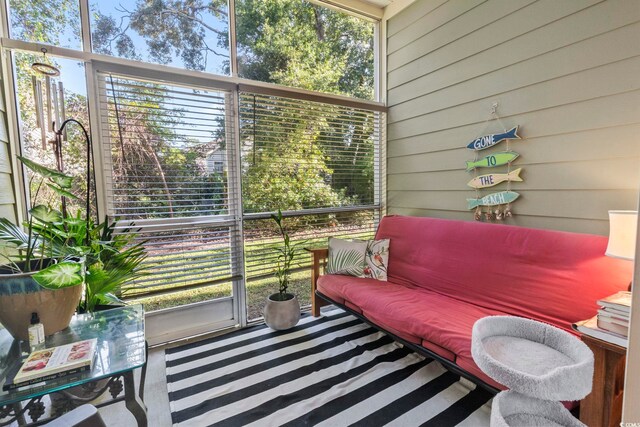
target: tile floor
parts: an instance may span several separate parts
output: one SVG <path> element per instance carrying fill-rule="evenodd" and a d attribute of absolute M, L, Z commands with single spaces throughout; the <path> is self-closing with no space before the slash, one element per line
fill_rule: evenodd
<path fill-rule="evenodd" d="M 172 425 L 171 420 L 169 403 L 166 379 L 164 349 L 150 349 L 149 354 L 146 383 L 145 388 L 144 400 L 147 406 L 148 427 L 169 427 Z M 109 427 L 136 427 L 135 419 L 126 408 L 124 402 L 119 403 L 101 408 L 99 412 Z M 136 385 L 139 385 L 139 376 L 136 377 Z"/>

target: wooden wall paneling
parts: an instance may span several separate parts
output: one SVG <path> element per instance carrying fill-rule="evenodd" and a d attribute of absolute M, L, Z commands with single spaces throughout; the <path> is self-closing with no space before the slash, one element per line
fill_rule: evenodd
<path fill-rule="evenodd" d="M 640 44 L 626 42 L 635 39 L 640 40 L 640 23 L 628 25 L 619 31 L 606 33 L 569 46 L 561 50 L 556 50 L 455 84 L 443 85 L 441 81 L 431 87 L 438 90 L 429 91 L 429 83 L 421 81 L 421 90 L 412 82 L 406 85 L 412 92 L 412 98 L 394 105 L 393 112 L 396 117 L 408 117 L 448 108 L 460 104 L 492 97 L 498 97 L 503 93 L 517 90 L 555 80 L 566 79 L 573 79 L 575 74 L 587 72 L 618 63 L 629 64 L 632 68 L 634 61 L 640 54 Z M 592 55 L 592 51 L 603 51 L 603 55 Z M 490 62 L 490 57 L 483 55 L 485 62 Z M 456 76 L 452 72 L 448 76 Z M 616 45 L 615 49 L 609 48 Z"/>
<path fill-rule="evenodd" d="M 520 194 L 520 198 L 514 202 L 514 209 L 520 215 L 549 216 L 602 220 L 607 218 L 607 210 L 601 206 L 614 206 L 618 209 L 634 209 L 634 205 L 637 200 L 637 190 L 614 189 L 604 190 L 532 190 L 519 188 L 515 190 Z M 430 209 L 442 210 L 465 211 L 469 212 L 469 220 L 473 219 L 471 211 L 467 209 L 466 198 L 475 198 L 475 193 L 472 189 L 456 191 L 414 191 L 410 190 L 396 191 L 388 191 L 388 197 L 389 205 L 407 208 L 422 208 L 427 204 Z"/>
<path fill-rule="evenodd" d="M 522 168 L 520 175 L 524 182 L 511 182 L 512 191 L 529 190 L 545 190 L 549 191 L 564 190 L 599 190 L 620 189 L 635 190 L 640 179 L 640 168 L 638 168 L 638 158 L 620 158 L 615 159 L 583 161 L 579 162 L 543 163 L 536 164 L 518 163 L 513 164 L 511 170 Z M 416 191 L 474 191 L 465 184 L 474 177 L 473 173 L 458 169 L 454 170 L 423 172 L 413 172 L 391 174 L 388 178 L 388 191 L 401 191 L 405 190 Z M 504 182 L 495 186 L 482 189 L 483 194 L 491 192 L 506 190 L 508 183 Z M 495 172 L 488 169 L 478 169 L 478 175 Z M 507 172 L 502 167 L 497 173 Z"/>
<path fill-rule="evenodd" d="M 387 44 L 387 53 L 391 54 L 401 49 L 410 49 L 413 42 L 429 34 L 446 25 L 456 19 L 461 19 L 462 15 L 470 13 L 474 9 L 487 2 L 487 0 L 468 0 L 464 2 L 453 2 L 456 4 L 447 5 L 447 7 L 442 7 L 436 8 L 429 13 L 403 28 L 398 32 L 392 35 L 388 35 Z M 482 23 L 475 23 L 477 25 Z"/>
<path fill-rule="evenodd" d="M 580 160 L 618 156 L 640 156 L 640 144 L 628 144 L 640 134 L 640 124 L 616 125 L 609 127 L 578 129 L 568 129 L 568 133 L 540 134 L 546 130 L 544 124 L 537 125 L 533 123 L 521 128 L 522 140 L 511 142 L 512 149 L 526 150 L 530 144 L 541 145 L 527 152 L 527 157 L 545 154 L 538 152 L 537 148 L 557 151 L 561 154 L 567 150 L 572 159 Z M 474 127 L 479 128 L 479 124 L 458 128 L 454 131 L 446 131 L 430 134 L 427 138 L 420 136 L 394 141 L 390 146 L 388 152 L 388 159 L 447 150 L 460 149 L 466 139 L 472 140 L 467 135 L 473 135 Z M 561 143 L 562 149 L 556 150 Z"/>
<path fill-rule="evenodd" d="M 636 57 L 628 60 L 616 62 L 549 81 L 502 93 L 499 97 L 502 112 L 505 117 L 556 107 L 627 92 L 632 93 L 640 88 L 640 57 Z M 446 109 L 417 115 L 429 107 L 416 105 L 409 112 L 404 108 L 390 110 L 388 117 L 390 135 L 402 137 L 423 133 L 428 129 L 432 131 L 451 128 L 461 125 L 484 122 L 489 115 L 488 107 L 495 96 L 479 100 L 475 100 Z M 436 96 L 446 97 L 446 91 Z M 407 119 L 400 119 L 409 115 Z"/>
<path fill-rule="evenodd" d="M 522 215 L 518 213 L 517 207 L 514 203 L 514 207 L 516 214 L 506 223 L 510 225 L 514 225 L 532 228 L 551 229 L 555 229 L 564 231 L 594 234 L 608 236 L 609 226 L 608 220 L 601 220 L 561 217 L 559 216 L 546 216 L 542 217 Z M 457 211 L 411 208 L 394 207 L 388 214 L 419 216 L 426 216 L 438 218 L 472 221 L 472 214 L 466 211 Z M 493 221 L 493 223 L 504 223 L 506 222 Z"/>
<path fill-rule="evenodd" d="M 454 65 L 459 68 L 458 72 L 463 79 L 503 67 L 602 33 L 629 23 L 634 22 L 627 6 L 616 7 L 610 4 L 605 7 L 593 0 L 589 2 L 549 2 L 546 7 L 540 7 L 539 3 L 535 3 L 507 17 L 497 25 L 489 26 L 450 43 L 438 49 L 433 49 L 428 55 L 416 56 L 406 64 L 395 63 L 393 57 L 389 57 L 388 88 L 394 88 L 442 69 Z M 582 27 L 578 25 L 567 35 L 567 25 L 573 26 L 587 19 L 591 25 Z M 486 52 L 492 61 L 478 61 L 474 58 Z M 561 5 L 572 5 L 560 15 L 557 7 Z M 607 15 L 607 20 L 601 23 L 603 14 Z M 390 95 L 397 96 L 392 91 Z"/>
<path fill-rule="evenodd" d="M 387 27 L 387 38 L 388 38 L 401 31 L 411 26 L 415 22 L 443 5 L 444 4 L 452 0 L 429 0 L 427 1 L 421 1 L 415 2 L 394 16 L 392 20 L 389 20 Z"/>
<path fill-rule="evenodd" d="M 453 2 L 448 8 L 454 8 L 458 16 L 445 23 L 437 22 L 425 22 L 421 29 L 421 36 L 413 41 L 393 52 L 388 54 L 388 71 L 390 72 L 418 58 L 423 57 L 441 48 L 470 35 L 483 28 L 488 28 L 497 23 L 503 17 L 532 4 L 532 0 L 494 0 L 477 4 L 475 0 L 468 2 Z M 572 2 L 577 0 L 568 0 Z"/>

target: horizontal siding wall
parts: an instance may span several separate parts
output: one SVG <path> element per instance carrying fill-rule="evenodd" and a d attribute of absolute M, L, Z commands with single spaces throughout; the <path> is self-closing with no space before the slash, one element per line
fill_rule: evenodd
<path fill-rule="evenodd" d="M 9 138 L 5 99 L 3 95 L 3 85 L 1 71 L 0 72 L 0 216 L 8 219 L 15 223 L 16 221 L 16 214 L 15 193 L 11 174 L 12 172 L 9 150 Z"/>
<path fill-rule="evenodd" d="M 505 223 L 534 227 L 601 234 L 608 234 L 608 209 L 637 209 L 640 178 L 640 4 L 637 0 L 419 0 L 388 21 L 387 81 L 388 85 L 388 213 L 473 220 L 473 212 L 466 209 L 466 198 L 475 198 L 475 191 L 465 185 L 474 175 L 465 171 L 465 161 L 473 159 L 475 153 L 464 146 L 476 137 L 504 130 L 498 121 L 489 121 L 492 104 L 498 102 L 498 112 L 506 129 L 519 124 L 522 140 L 510 142 L 510 148 L 520 154 L 511 169 L 522 167 L 523 181 L 510 185 L 522 196 L 512 206 L 514 216 Z M 479 153 L 479 157 L 502 150 L 506 147 L 504 143 Z M 506 189 L 506 183 L 482 191 L 482 195 Z M 506 171 L 506 166 L 493 169 L 480 169 L 478 174 Z"/>

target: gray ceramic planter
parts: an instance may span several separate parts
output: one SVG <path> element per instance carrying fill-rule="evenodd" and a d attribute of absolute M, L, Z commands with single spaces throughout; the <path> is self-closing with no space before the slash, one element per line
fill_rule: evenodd
<path fill-rule="evenodd" d="M 285 330 L 294 327 L 298 322 L 301 316 L 300 307 L 297 297 L 294 295 L 289 293 L 285 294 L 289 299 L 283 301 L 275 300 L 281 294 L 278 293 L 270 295 L 267 299 L 264 311 L 264 316 L 265 322 L 271 329 L 278 330 Z"/>

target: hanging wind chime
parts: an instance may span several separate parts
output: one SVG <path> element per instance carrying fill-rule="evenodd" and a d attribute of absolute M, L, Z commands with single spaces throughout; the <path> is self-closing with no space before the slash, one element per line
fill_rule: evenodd
<path fill-rule="evenodd" d="M 47 63 L 46 58 L 47 49 L 42 48 L 43 62 L 34 62 L 31 67 L 35 73 L 32 77 L 32 84 L 35 104 L 36 122 L 36 126 L 40 129 L 41 133 L 42 149 L 46 151 L 48 142 L 53 144 L 57 166 L 60 171 L 64 170 L 63 166 L 61 149 L 56 142 L 56 136 L 52 135 L 51 139 L 47 138 L 49 134 L 56 134 L 55 124 L 63 123 L 66 119 L 64 89 L 62 81 L 55 78 L 60 76 L 60 70 L 56 67 Z M 67 141 L 66 131 L 62 136 L 62 140 Z"/>
<path fill-rule="evenodd" d="M 92 145 L 88 132 L 82 123 L 72 118 L 66 119 L 64 88 L 61 80 L 55 78 L 60 76 L 60 70 L 56 67 L 47 63 L 46 58 L 47 49 L 42 48 L 43 62 L 34 62 L 31 67 L 35 73 L 32 77 L 32 84 L 34 96 L 36 117 L 36 126 L 41 129 L 42 149 L 46 151 L 48 142 L 52 145 L 58 171 L 64 173 L 64 167 L 62 151 L 62 143 L 67 141 L 66 126 L 71 123 L 77 124 L 82 130 L 86 145 L 87 153 L 86 162 L 87 166 L 86 183 L 86 220 L 89 224 L 90 214 L 90 200 L 92 175 L 94 171 L 92 167 Z M 66 218 L 67 213 L 66 196 L 61 193 L 62 209 L 63 214 Z M 87 227 L 86 243 L 89 241 L 89 227 Z M 53 134 L 51 139 L 47 139 L 49 132 Z"/>
<path fill-rule="evenodd" d="M 497 120 L 505 132 L 485 135 L 477 138 L 470 142 L 466 147 L 475 153 L 474 160 L 466 162 L 466 171 L 474 171 L 474 178 L 467 183 L 468 186 L 475 189 L 476 197 L 467 199 L 467 206 L 469 210 L 475 209 L 474 218 L 481 221 L 483 217 L 482 207 L 486 207 L 483 218 L 488 221 L 493 219 L 502 220 L 512 216 L 511 205 L 520 195 L 516 192 L 511 191 L 511 182 L 522 182 L 520 175 L 522 168 L 511 171 L 511 164 L 519 157 L 518 153 L 510 150 L 509 141 L 513 139 L 520 139 L 517 133 L 518 125 L 509 130 L 504 126 L 497 112 L 497 103 L 492 106 L 491 114 L 487 121 Z M 497 145 L 506 140 L 506 150 L 479 158 L 479 152 Z M 508 183 L 506 190 L 482 196 L 480 189 L 492 187 L 504 182 Z M 493 173 L 478 175 L 478 169 L 499 167 L 507 165 L 506 173 Z"/>

